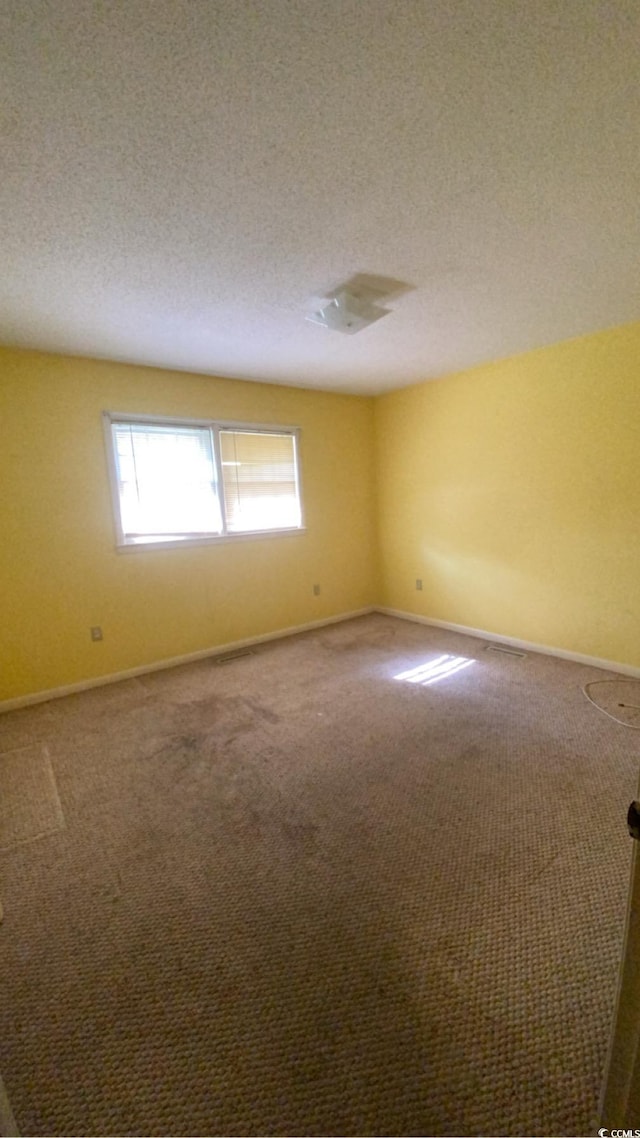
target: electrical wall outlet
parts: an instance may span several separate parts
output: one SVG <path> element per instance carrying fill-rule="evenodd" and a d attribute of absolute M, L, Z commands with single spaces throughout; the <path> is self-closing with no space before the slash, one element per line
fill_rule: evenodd
<path fill-rule="evenodd" d="M 320 586 L 320 584 L 314 584 L 313 587 L 313 595 L 315 596 L 319 596 L 321 591 Z"/>
<path fill-rule="evenodd" d="M 422 591 L 423 585 L 422 579 L 418 578 L 417 580 L 416 578 L 416 584 L 415 586 L 417 591 Z"/>
<path fill-rule="evenodd" d="M 90 628 L 90 632 L 91 640 L 95 642 L 103 640 L 103 634 L 101 626 L 94 626 Z"/>

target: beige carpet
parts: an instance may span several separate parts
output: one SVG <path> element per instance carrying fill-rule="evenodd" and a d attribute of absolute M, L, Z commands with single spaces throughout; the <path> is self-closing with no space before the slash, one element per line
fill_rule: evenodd
<path fill-rule="evenodd" d="M 39 745 L 0 753 L 0 852 L 5 852 L 24 842 L 31 842 L 63 828 L 64 820 L 51 762 L 46 746 Z M 0 739 L 2 734 L 0 725 Z"/>
<path fill-rule="evenodd" d="M 4 921 L 0 928 L 0 1067 L 19 1126 L 25 1134 L 294 1134 L 573 1135 L 591 1132 L 608 1037 L 623 925 L 631 843 L 625 831 L 626 808 L 636 789 L 640 734 L 617 725 L 586 702 L 580 685 L 606 673 L 536 655 L 520 660 L 487 652 L 479 640 L 375 615 L 268 645 L 226 665 L 207 661 L 5 715 L 0 721 L 0 753 L 33 761 L 46 745 L 66 826 L 0 852 Z M 393 678 L 445 655 L 476 661 L 428 684 Z M 0 760 L 0 795 L 14 793 L 15 763 Z M 33 804 L 34 818 L 52 811 L 50 799 Z M 43 775 L 32 794 L 51 794 Z"/>

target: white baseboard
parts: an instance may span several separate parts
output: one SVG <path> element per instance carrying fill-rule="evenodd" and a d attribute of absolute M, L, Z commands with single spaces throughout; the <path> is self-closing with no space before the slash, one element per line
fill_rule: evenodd
<path fill-rule="evenodd" d="M 0 702 L 0 713 L 9 711 L 166 669 L 294 635 L 376 612 L 409 621 L 448 630 L 494 643 L 504 644 L 517 649 L 549 655 L 640 679 L 640 667 L 570 651 L 441 620 L 383 606 L 368 606 L 363 608 L 253 637 L 243 639 L 146 664 L 129 669 L 6 700 Z"/>
<path fill-rule="evenodd" d="M 503 644 L 514 648 L 552 656 L 634 677 L 640 678 L 640 667 L 570 651 L 487 631 L 382 606 L 376 606 L 375 611 L 391 616 L 479 638 L 490 642 Z"/>
<path fill-rule="evenodd" d="M 368 606 L 361 609 L 317 620 L 248 638 L 235 641 L 146 664 L 114 673 L 100 676 L 6 700 L 0 702 L 0 713 L 43 702 L 161 670 L 223 654 L 278 639 L 283 638 L 369 614 L 377 610 L 373 606 Z"/>

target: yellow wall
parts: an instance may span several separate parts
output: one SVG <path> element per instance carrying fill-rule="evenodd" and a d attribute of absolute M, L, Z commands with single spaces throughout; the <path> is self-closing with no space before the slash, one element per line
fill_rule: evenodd
<path fill-rule="evenodd" d="M 640 323 L 565 343 L 383 396 L 374 400 L 0 348 L 0 701 L 34 693 L 381 603 L 395 609 L 640 667 Z M 301 426 L 306 533 L 198 547 L 116 553 L 101 417 L 102 410 L 173 416 L 221 418 Z M 102 625 L 105 641 L 92 644 L 89 626 Z"/>
<path fill-rule="evenodd" d="M 1 349 L 0 360 L 0 700 L 37 692 L 354 610 L 377 600 L 372 400 L 30 352 Z M 198 547 L 116 553 L 101 414 L 105 410 L 158 415 L 219 418 L 300 426 L 303 489 L 307 532 Z M 104 641 L 94 645 L 88 636 L 90 625 L 102 625 Z M 313 583 L 321 583 L 320 597 L 312 596 Z"/>
<path fill-rule="evenodd" d="M 392 608 L 640 667 L 640 323 L 561 344 L 381 397 L 376 405 L 381 558 L 384 604 Z M 415 578 L 423 578 L 423 593 L 415 591 Z"/>

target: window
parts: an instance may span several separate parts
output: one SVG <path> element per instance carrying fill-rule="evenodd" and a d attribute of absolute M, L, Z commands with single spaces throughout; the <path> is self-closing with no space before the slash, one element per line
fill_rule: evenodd
<path fill-rule="evenodd" d="M 141 419 L 107 413 L 105 419 L 119 546 L 211 540 L 240 535 L 302 529 L 298 460 L 298 431 L 294 428 L 272 428 L 249 425 Z"/>

